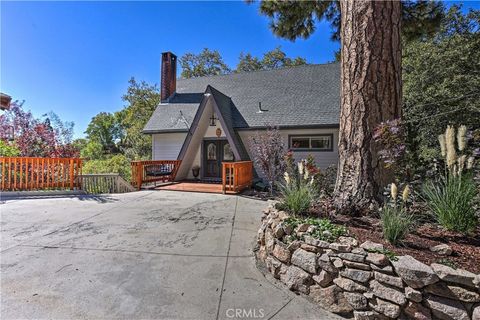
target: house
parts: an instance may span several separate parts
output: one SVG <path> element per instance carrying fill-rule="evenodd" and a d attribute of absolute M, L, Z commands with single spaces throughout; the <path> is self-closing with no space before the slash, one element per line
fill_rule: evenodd
<path fill-rule="evenodd" d="M 269 126 L 274 126 L 279 128 L 285 144 L 298 160 L 313 154 L 318 166 L 323 168 L 337 163 L 338 155 L 339 109 L 340 105 L 340 67 L 338 63 L 299 66 L 267 71 L 260 71 L 184 79 L 176 79 L 176 69 L 177 57 L 170 52 L 164 52 L 161 59 L 161 101 L 142 132 L 152 136 L 152 150 L 153 160 L 181 160 L 175 180 L 194 179 L 192 167 L 200 166 L 199 179 L 217 181 L 222 178 L 221 166 L 223 162 L 252 160 L 252 156 L 249 147 L 249 139 L 257 131 L 265 130 Z M 261 169 L 255 171 L 261 176 Z"/>

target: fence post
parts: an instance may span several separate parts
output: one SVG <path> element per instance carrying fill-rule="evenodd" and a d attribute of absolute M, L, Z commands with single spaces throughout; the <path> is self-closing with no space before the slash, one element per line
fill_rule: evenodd
<path fill-rule="evenodd" d="M 70 186 L 70 190 L 73 190 L 74 186 L 74 160 L 72 159 L 70 159 L 69 164 L 69 169 Z"/>

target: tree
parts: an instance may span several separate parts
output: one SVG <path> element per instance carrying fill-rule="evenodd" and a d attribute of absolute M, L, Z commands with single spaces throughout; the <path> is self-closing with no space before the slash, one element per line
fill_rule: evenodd
<path fill-rule="evenodd" d="M 401 3 L 393 1 L 356 1 L 346 0 L 341 2 L 342 21 L 341 98 L 339 150 L 339 162 L 334 197 L 336 207 L 341 212 L 355 213 L 367 210 L 378 198 L 380 187 L 385 186 L 391 176 L 379 159 L 377 148 L 372 139 L 372 131 L 379 123 L 400 117 L 402 98 L 400 29 L 401 17 Z"/>
<path fill-rule="evenodd" d="M 270 18 L 270 27 L 274 34 L 293 41 L 299 37 L 306 39 L 315 31 L 315 26 L 316 22 L 324 19 L 330 22 L 333 28 L 331 39 L 335 41 L 340 41 L 340 2 L 336 0 L 325 1 L 321 0 L 313 1 L 294 1 L 272 0 L 262 0 L 260 3 L 260 12 Z M 402 1 L 402 18 L 403 24 L 402 33 L 406 40 L 428 37 L 437 31 L 443 14 L 444 8 L 442 2 L 434 1 L 421 0 L 419 1 Z M 246 1 L 251 3 L 254 1 L 248 0 Z"/>
<path fill-rule="evenodd" d="M 381 186 L 385 186 L 392 174 L 380 162 L 377 148 L 372 139 L 372 131 L 380 122 L 401 117 L 402 84 L 401 79 L 401 45 L 400 41 L 401 7 L 400 2 L 378 1 L 363 1 L 341 0 L 342 55 L 341 60 L 341 103 L 339 149 L 339 162 L 334 196 L 335 206 L 341 212 L 357 213 L 368 210 L 372 204 L 376 204 Z"/>
<path fill-rule="evenodd" d="M 72 144 L 73 122 L 62 122 L 57 114 L 51 113 L 44 115 L 44 119 L 35 118 L 30 111 L 24 111 L 23 106 L 24 102 L 16 102 L 12 103 L 10 109 L 0 116 L 0 139 L 4 141 L 12 141 L 20 151 L 20 155 L 26 157 L 74 157 L 78 156 L 78 151 Z"/>
<path fill-rule="evenodd" d="M 92 149 L 91 143 L 101 147 L 102 151 L 98 156 L 100 157 L 104 154 L 111 154 L 118 153 L 119 150 L 117 144 L 122 137 L 122 131 L 117 117 L 113 114 L 105 112 L 101 112 L 93 117 L 85 132 L 87 135 L 89 149 Z M 89 156 L 95 158 L 95 154 L 90 153 Z"/>
<path fill-rule="evenodd" d="M 264 70 L 270 70 L 285 67 L 302 65 L 306 64 L 306 60 L 304 58 L 298 57 L 294 59 L 288 58 L 284 52 L 282 51 L 280 47 L 275 48 L 275 49 L 268 52 L 264 54 L 262 61 L 262 65 Z"/>
<path fill-rule="evenodd" d="M 438 156 L 438 142 L 437 137 L 449 125 L 458 126 L 462 124 L 472 129 L 479 128 L 480 110 L 480 77 L 478 73 L 480 69 L 480 10 L 472 10 L 466 14 L 462 14 L 461 8 L 457 6 L 452 6 L 442 21 L 441 30 L 429 39 L 417 39 L 406 44 L 403 51 L 404 109 L 404 116 L 412 153 L 421 160 L 428 161 Z"/>
<path fill-rule="evenodd" d="M 122 98 L 126 103 L 125 107 L 120 111 L 115 114 L 120 124 L 122 131 L 122 140 L 119 145 L 121 150 L 129 160 L 140 160 L 151 159 L 151 136 L 143 134 L 142 131 L 157 106 L 160 102 L 160 93 L 156 85 L 148 85 L 145 81 L 138 82 L 132 77 L 129 82 L 129 86 L 126 93 Z"/>
<path fill-rule="evenodd" d="M 216 49 L 212 51 L 205 47 L 199 54 L 189 53 L 184 54 L 180 59 L 180 64 L 182 68 L 181 77 L 186 78 L 209 76 L 216 75 L 227 74 L 231 72 L 229 68 L 224 62 L 220 54 Z"/>
<path fill-rule="evenodd" d="M 239 57 L 239 61 L 236 68 L 235 72 L 248 72 L 262 70 L 263 68 L 262 61 L 258 59 L 260 58 L 254 57 L 249 53 L 245 54 L 241 52 Z"/>

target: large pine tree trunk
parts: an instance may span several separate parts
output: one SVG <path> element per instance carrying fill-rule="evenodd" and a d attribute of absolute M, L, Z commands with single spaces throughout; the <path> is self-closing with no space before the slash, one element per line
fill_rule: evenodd
<path fill-rule="evenodd" d="M 385 170 L 378 159 L 376 147 L 372 139 L 372 132 L 376 125 L 383 121 L 398 118 L 401 114 L 401 42 L 400 35 L 401 5 L 400 1 L 363 1 L 341 0 L 341 39 L 342 43 L 341 72 L 341 104 L 338 171 L 335 192 L 335 205 L 340 212 L 353 214 L 365 211 L 377 203 L 380 191 L 389 181 L 391 174 Z"/>

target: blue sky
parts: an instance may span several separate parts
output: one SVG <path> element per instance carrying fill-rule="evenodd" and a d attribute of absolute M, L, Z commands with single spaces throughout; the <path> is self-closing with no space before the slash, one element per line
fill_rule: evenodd
<path fill-rule="evenodd" d="M 114 112 L 124 107 L 121 97 L 126 91 L 128 81 L 132 76 L 139 80 L 144 80 L 152 84 L 159 83 L 160 54 L 164 51 L 171 51 L 180 56 L 187 52 L 198 52 L 205 47 L 219 50 L 227 64 L 234 67 L 241 51 L 259 55 L 280 45 L 289 56 L 302 56 L 312 63 L 323 63 L 333 60 L 333 53 L 339 45 L 330 41 L 330 29 L 327 23 L 319 23 L 315 34 L 307 40 L 288 41 L 273 36 L 268 27 L 268 19 L 258 13 L 258 5 L 247 5 L 242 1 L 232 2 L 9 2 L 2 1 L 0 5 L 1 15 L 1 55 L 0 90 L 19 100 L 26 100 L 25 107 L 38 116 L 51 111 L 57 113 L 62 119 L 75 122 L 75 137 L 81 137 L 92 116 L 102 111 Z M 479 8 L 479 3 L 468 2 L 466 6 Z"/>

